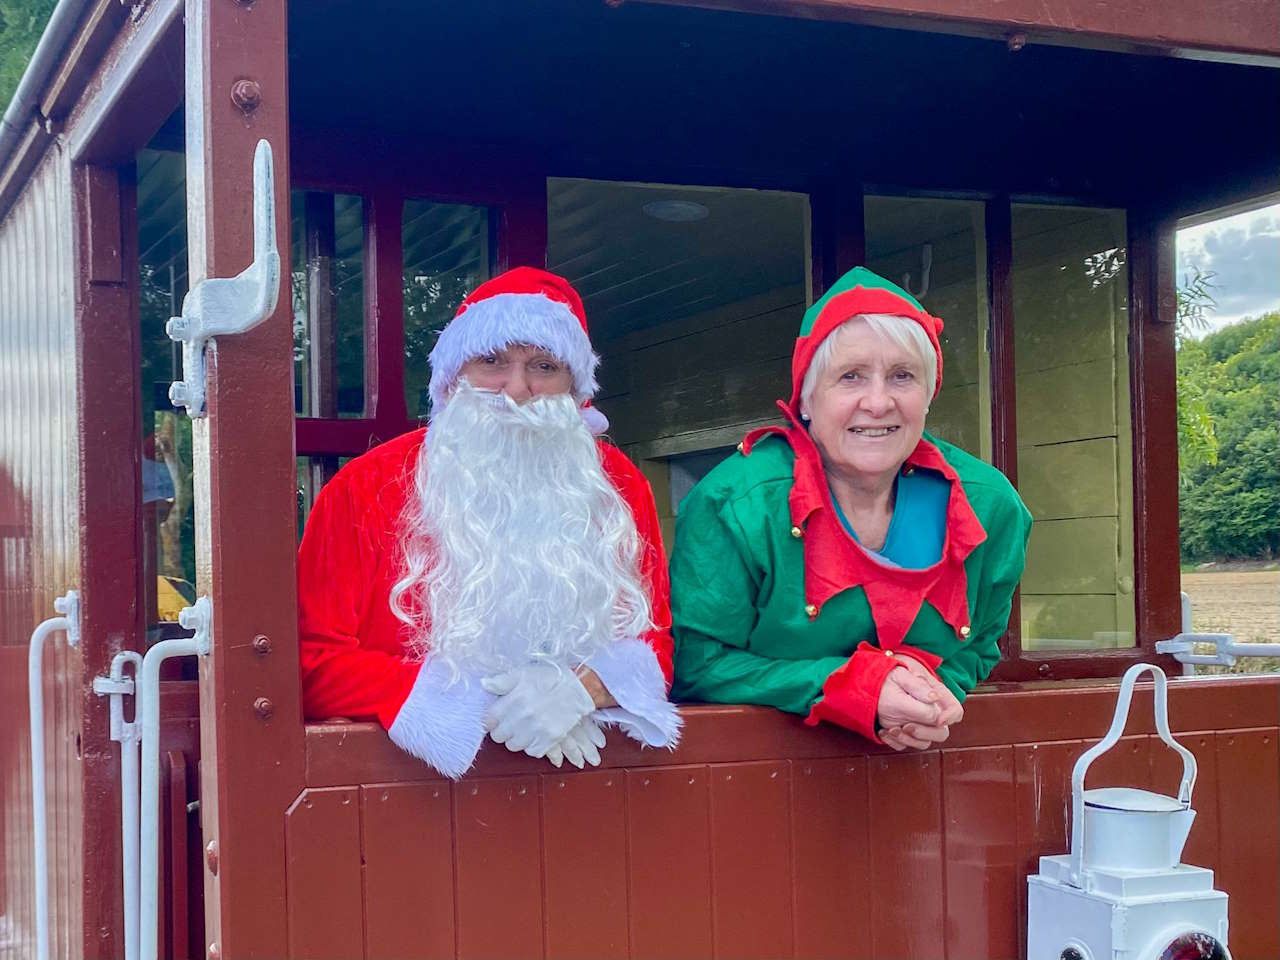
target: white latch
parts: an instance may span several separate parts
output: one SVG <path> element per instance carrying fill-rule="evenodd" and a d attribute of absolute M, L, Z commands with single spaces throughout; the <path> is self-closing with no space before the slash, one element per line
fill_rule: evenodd
<path fill-rule="evenodd" d="M 192 419 L 206 415 L 206 345 L 212 337 L 246 332 L 263 322 L 275 309 L 279 293 L 281 262 L 276 240 L 273 159 L 270 144 L 264 139 L 258 142 L 253 163 L 253 217 L 254 259 L 250 266 L 234 278 L 208 278 L 198 283 L 184 297 L 181 316 L 170 319 L 166 327 L 168 337 L 183 344 L 183 380 L 171 384 L 169 397 L 175 407 L 184 406 Z"/>
<path fill-rule="evenodd" d="M 122 651 L 113 658 L 109 675 L 94 678 L 93 687 L 95 694 L 110 697 L 110 737 L 121 746 L 121 835 L 125 960 L 137 960 L 139 948 L 139 754 L 141 734 L 141 699 L 138 695 L 138 684 L 144 657 L 135 651 Z M 134 696 L 134 722 L 125 722 L 123 700 L 124 696 Z M 132 664 L 133 677 L 126 676 L 124 670 L 126 664 Z"/>
<path fill-rule="evenodd" d="M 1192 633 L 1191 601 L 1185 591 L 1181 595 L 1182 615 L 1182 632 L 1167 640 L 1156 641 L 1156 653 L 1173 655 L 1183 665 L 1186 674 L 1193 674 L 1196 665 L 1209 665 L 1234 666 L 1239 657 L 1280 657 L 1280 643 L 1238 643 L 1232 634 L 1220 633 Z M 1196 643 L 1212 647 L 1212 653 L 1200 654 L 1193 652 Z"/>

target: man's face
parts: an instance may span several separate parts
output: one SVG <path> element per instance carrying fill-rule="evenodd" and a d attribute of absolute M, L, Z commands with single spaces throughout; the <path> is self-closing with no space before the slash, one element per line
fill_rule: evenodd
<path fill-rule="evenodd" d="M 523 403 L 535 396 L 569 393 L 573 385 L 573 374 L 567 366 L 544 349 L 528 345 L 517 344 L 473 358 L 463 365 L 459 374 L 477 389 L 504 393 L 517 403 Z"/>

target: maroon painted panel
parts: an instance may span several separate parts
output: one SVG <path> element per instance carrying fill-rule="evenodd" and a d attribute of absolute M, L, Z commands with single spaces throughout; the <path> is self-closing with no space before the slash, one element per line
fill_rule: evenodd
<path fill-rule="evenodd" d="M 623 957 L 628 954 L 626 784 L 622 771 L 604 770 L 583 773 L 569 772 L 541 776 L 545 896 L 546 953 L 548 958 L 581 958 L 585 960 L 607 956 Z"/>
<path fill-rule="evenodd" d="M 537 779 L 531 776 L 494 779 L 470 779 L 454 788 L 457 942 L 458 956 L 467 958 L 539 957 L 543 955 L 542 930 L 543 902 L 539 821 L 540 817 Z"/>
<path fill-rule="evenodd" d="M 455 955 L 453 838 L 451 788 L 447 781 L 415 784 L 372 784 L 361 787 L 361 813 L 366 941 L 366 960 L 421 960 Z"/>
<path fill-rule="evenodd" d="M 1013 749 L 1009 746 L 946 751 L 942 755 L 947 901 L 946 956 L 956 958 L 981 957 L 996 960 L 1019 957 L 1017 916 L 1011 907 L 1018 902 L 1018 889 L 1025 881 L 1019 867 L 1017 852 L 1017 811 Z"/>
<path fill-rule="evenodd" d="M 709 957 L 713 956 L 712 913 L 709 771 L 703 767 L 675 767 L 627 772 L 628 840 L 630 855 L 631 925 L 631 955 L 638 958 L 670 958 Z"/>
<path fill-rule="evenodd" d="M 1280 847 L 1280 760 L 1277 749 L 1277 728 L 1221 732 L 1216 735 L 1219 809 L 1220 853 L 1216 887 L 1229 893 L 1229 946 L 1235 958 L 1275 957 L 1280 940 L 1280 865 L 1276 854 Z"/>
<path fill-rule="evenodd" d="M 1194 0 L 1170 0 L 1154 4 L 1102 4 L 1086 0 L 1059 0 L 1051 4 L 1029 0 L 1007 0 L 996 5 L 986 0 L 771 0 L 659 0 L 683 6 L 703 6 L 747 12 L 855 21 L 904 29 L 951 31 L 1000 39 L 1018 35 L 1025 44 L 1028 34 L 1057 44 L 1152 52 L 1191 50 L 1241 54 L 1273 65 L 1280 56 L 1280 12 L 1274 4 L 1253 0 L 1232 3 L 1217 16 L 1205 17 L 1203 6 Z"/>
<path fill-rule="evenodd" d="M 362 904 L 359 792 L 355 787 L 305 790 L 285 815 L 285 835 L 287 895 L 287 920 L 289 956 L 295 960 L 350 960 L 364 956 Z"/>
<path fill-rule="evenodd" d="M 730 958 L 767 958 L 791 955 L 793 948 L 792 888 L 786 880 L 792 867 L 789 763 L 774 761 L 711 767 L 712 907 L 716 956 Z"/>
<path fill-rule="evenodd" d="M 859 757 L 792 762 L 792 815 L 794 871 L 795 954 L 800 957 L 840 957 L 848 955 L 854 945 L 869 943 L 873 921 L 866 911 L 853 906 L 869 903 L 869 861 L 867 775 L 867 760 Z"/>
<path fill-rule="evenodd" d="M 866 904 L 869 915 L 874 918 L 873 956 L 933 960 L 944 954 L 944 891 L 940 756 L 936 751 L 922 754 L 901 754 L 874 758 L 868 763 L 871 896 Z"/>

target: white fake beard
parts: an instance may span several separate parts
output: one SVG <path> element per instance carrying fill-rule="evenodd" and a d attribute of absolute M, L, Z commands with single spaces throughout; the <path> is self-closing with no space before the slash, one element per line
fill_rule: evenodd
<path fill-rule="evenodd" d="M 415 653 L 441 658 L 454 674 L 488 676 L 537 660 L 573 668 L 616 639 L 638 636 L 651 627 L 649 602 L 639 576 L 640 540 L 629 508 L 603 471 L 597 447 L 571 395 L 539 396 L 519 406 L 504 394 L 478 391 L 463 381 L 432 419 L 416 466 L 417 500 L 406 510 L 405 575 L 391 592 L 392 610 L 413 628 Z"/>

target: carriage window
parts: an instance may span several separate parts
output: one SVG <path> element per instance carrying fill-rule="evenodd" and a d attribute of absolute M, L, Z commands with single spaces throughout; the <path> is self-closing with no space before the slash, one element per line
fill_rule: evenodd
<path fill-rule="evenodd" d="M 142 454 L 141 496 L 144 532 L 143 560 L 146 616 L 150 640 L 165 635 L 163 624 L 175 623 L 179 610 L 195 601 L 195 571 L 191 423 L 184 411 L 174 409 L 168 399 L 169 384 L 182 376 L 180 346 L 169 339 L 164 330 L 168 319 L 179 314 L 187 288 L 185 158 L 178 151 L 145 149 L 136 158 L 140 286 L 139 297 Z"/>
<path fill-rule="evenodd" d="M 1135 616 L 1128 334 L 1129 330 L 1125 216 L 1122 211 L 1015 204 L 1012 211 L 1012 286 L 1016 375 L 1019 489 L 1035 519 L 1021 591 L 1022 645 L 1025 650 L 1087 649 L 1131 646 L 1134 642 Z"/>
<path fill-rule="evenodd" d="M 405 400 L 409 418 L 425 418 L 429 412 L 428 386 L 430 375 L 428 356 L 440 332 L 453 316 L 464 296 L 490 276 L 489 211 L 482 207 L 409 200 L 404 204 L 402 233 L 404 310 Z"/>
<path fill-rule="evenodd" d="M 299 416 L 330 418 L 363 416 L 365 408 L 364 362 L 365 351 L 363 273 L 364 222 L 363 203 L 360 197 L 311 191 L 294 191 L 291 196 L 292 226 L 292 258 L 291 279 L 294 320 L 295 410 Z"/>
<path fill-rule="evenodd" d="M 864 201 L 866 266 L 900 284 L 916 296 L 930 313 L 943 318 L 946 324 L 941 337 L 944 375 L 941 393 L 930 405 L 927 428 L 931 433 L 991 462 L 991 395 L 989 357 L 987 348 L 988 300 L 984 202 L 868 196 Z"/>
<path fill-rule="evenodd" d="M 603 358 L 596 406 L 611 420 L 610 437 L 642 465 L 658 493 L 665 533 L 670 534 L 673 487 L 698 479 L 717 460 L 716 456 L 683 460 L 673 476 L 671 458 L 734 446 L 749 428 L 779 421 L 775 400 L 790 396 L 790 356 L 802 315 L 809 301 L 809 204 L 807 195 L 777 191 L 673 186 L 553 178 L 548 181 L 548 268 L 567 277 L 583 297 L 594 345 Z"/>

